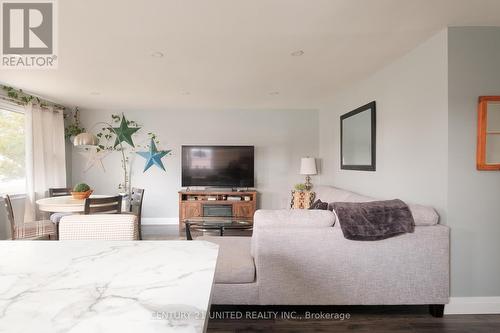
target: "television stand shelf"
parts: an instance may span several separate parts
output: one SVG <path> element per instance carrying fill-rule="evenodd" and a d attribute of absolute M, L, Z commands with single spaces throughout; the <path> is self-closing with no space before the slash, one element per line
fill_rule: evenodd
<path fill-rule="evenodd" d="M 257 196 L 257 191 L 251 191 L 237 192 L 233 191 L 179 191 L 179 229 L 184 230 L 186 220 L 191 218 L 206 217 L 229 217 L 250 219 L 253 224 L 253 216 L 256 210 Z"/>

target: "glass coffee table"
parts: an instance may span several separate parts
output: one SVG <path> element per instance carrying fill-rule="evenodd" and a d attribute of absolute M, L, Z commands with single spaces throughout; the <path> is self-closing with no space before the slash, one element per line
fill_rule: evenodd
<path fill-rule="evenodd" d="M 185 221 L 185 226 L 186 236 L 187 240 L 192 240 L 191 231 L 199 231 L 203 232 L 208 231 L 219 231 L 219 236 L 224 236 L 224 232 L 227 230 L 252 230 L 253 226 L 252 220 L 243 218 L 221 217 L 200 217 L 196 218 L 190 218 Z"/>

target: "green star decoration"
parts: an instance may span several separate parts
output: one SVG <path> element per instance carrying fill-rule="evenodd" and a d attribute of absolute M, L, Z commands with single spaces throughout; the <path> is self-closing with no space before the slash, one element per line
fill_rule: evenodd
<path fill-rule="evenodd" d="M 124 115 L 122 115 L 121 124 L 120 122 L 120 127 L 116 128 L 112 128 L 115 130 L 117 136 L 115 142 L 114 147 L 117 148 L 115 147 L 124 141 L 126 142 L 133 147 L 135 147 L 135 146 L 132 139 L 132 135 L 140 129 L 140 127 L 128 127 L 128 123 Z"/>
<path fill-rule="evenodd" d="M 147 171 L 152 165 L 156 165 L 157 166 L 165 171 L 166 171 L 164 166 L 161 160 L 164 156 L 168 155 L 171 151 L 171 150 L 162 151 L 158 151 L 154 141 L 152 138 L 150 143 L 149 150 L 150 151 L 144 152 L 137 152 L 137 154 L 143 157 L 147 160 L 144 168 L 143 172 Z"/>

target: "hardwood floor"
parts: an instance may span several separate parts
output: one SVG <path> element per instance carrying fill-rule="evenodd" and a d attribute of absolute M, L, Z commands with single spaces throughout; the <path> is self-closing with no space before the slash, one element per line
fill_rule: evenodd
<path fill-rule="evenodd" d="M 225 307 L 213 306 L 207 332 L 218 332 L 223 333 L 238 332 L 343 332 L 398 333 L 402 332 L 421 333 L 479 333 L 484 332 L 489 333 L 500 332 L 500 315 L 446 315 L 442 318 L 434 318 L 428 312 L 428 306 L 368 306 L 306 307 L 297 309 L 296 307 L 247 307 Z M 217 313 L 225 312 L 223 311 L 241 313 L 243 319 L 216 319 Z M 246 319 L 258 316 L 254 313 L 261 313 L 262 317 L 272 311 L 276 312 L 276 319 L 273 315 L 268 315 L 271 319 Z M 308 311 L 319 318 L 306 319 L 305 311 Z M 295 311 L 294 319 L 283 318 Z M 319 319 L 320 315 L 331 315 L 330 319 Z M 334 314 L 339 314 L 336 320 Z"/>
<path fill-rule="evenodd" d="M 173 240 L 186 239 L 184 233 L 180 233 L 177 225 L 142 225 L 141 231 L 143 240 Z"/>
<path fill-rule="evenodd" d="M 500 332 L 500 315 L 446 315 L 442 318 L 434 318 L 429 314 L 427 306 L 340 306 L 318 307 L 258 307 L 236 306 L 212 306 L 207 332 L 227 333 L 234 332 L 248 333 L 253 332 L 298 332 L 351 332 L 398 333 L 402 332 L 419 333 L 493 333 Z M 174 240 L 185 239 L 185 233 L 179 233 L 178 227 L 174 225 L 145 225 L 142 229 L 144 240 Z M 331 319 L 320 319 L 320 315 L 330 315 Z M 315 318 L 307 319 L 306 311 L 311 313 Z M 230 319 L 231 314 L 235 318 L 242 317 L 239 319 Z M 334 314 L 338 314 L 337 319 Z"/>

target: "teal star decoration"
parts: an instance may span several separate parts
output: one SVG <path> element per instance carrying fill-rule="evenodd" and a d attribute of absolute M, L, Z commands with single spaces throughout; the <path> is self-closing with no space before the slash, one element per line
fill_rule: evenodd
<path fill-rule="evenodd" d="M 133 147 L 135 147 L 135 146 L 132 139 L 132 135 L 140 129 L 140 127 L 128 127 L 128 124 L 126 119 L 124 115 L 123 115 L 121 120 L 120 127 L 112 129 L 115 130 L 117 136 L 115 142 L 114 147 L 115 147 L 124 141 L 126 142 Z"/>
<path fill-rule="evenodd" d="M 150 143 L 149 150 L 150 151 L 144 152 L 137 152 L 137 154 L 143 157 L 147 160 L 144 168 L 143 172 L 146 172 L 151 166 L 155 165 L 162 169 L 166 171 L 164 166 L 161 160 L 164 156 L 168 155 L 171 151 L 171 150 L 162 151 L 158 151 L 154 141 L 152 138 Z"/>

